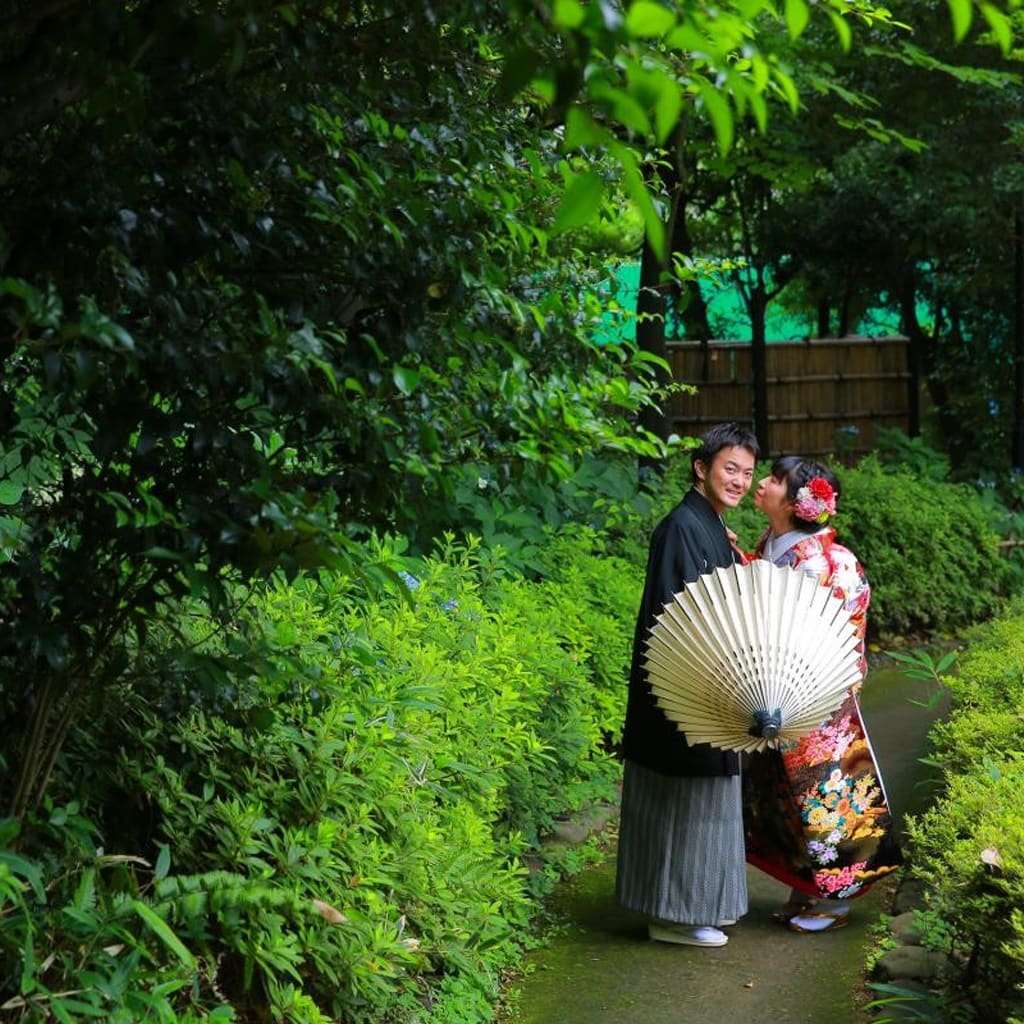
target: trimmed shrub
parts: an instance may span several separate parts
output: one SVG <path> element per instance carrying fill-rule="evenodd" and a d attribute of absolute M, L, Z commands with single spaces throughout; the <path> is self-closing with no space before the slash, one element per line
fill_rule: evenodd
<path fill-rule="evenodd" d="M 996 711 L 1019 707 L 1024 690 L 1024 603 L 1019 599 L 1011 603 L 1005 615 L 965 634 L 966 649 L 960 657 L 957 674 L 945 681 L 959 709 L 975 708 Z"/>
<path fill-rule="evenodd" d="M 1002 759 L 1007 751 L 1024 750 L 1024 717 L 1011 706 L 998 709 L 965 709 L 933 727 L 930 739 L 935 748 L 941 751 L 941 762 L 944 769 L 953 775 L 970 771 L 978 764 Z"/>
<path fill-rule="evenodd" d="M 907 823 L 913 873 L 927 884 L 927 920 L 939 925 L 924 930 L 925 942 L 951 956 L 944 1002 L 958 1021 L 984 1022 L 1024 1018 L 1024 847 L 1024 720 L 1019 712 L 1024 703 L 1024 607 L 1017 601 L 1008 615 L 973 631 L 957 675 L 946 679 L 954 703 L 950 717 L 932 730 L 936 762 L 943 767 L 944 792 L 928 811 Z"/>
<path fill-rule="evenodd" d="M 862 562 L 873 585 L 872 615 L 880 635 L 898 635 L 917 631 L 951 634 L 995 614 L 1007 592 L 1008 567 L 999 552 L 999 536 L 990 528 L 988 518 L 976 493 L 966 485 L 925 482 L 903 473 L 886 472 L 877 461 L 869 458 L 843 473 L 843 491 L 840 530 Z"/>
<path fill-rule="evenodd" d="M 944 925 L 936 933 L 953 966 L 946 985 L 961 1007 L 960 1018 L 979 1022 L 1006 1021 L 1013 1014 L 1024 1015 L 1024 994 L 1020 988 L 1024 972 L 1024 861 L 1024 755 L 1014 755 L 947 778 L 947 790 L 939 802 L 909 827 L 915 875 L 927 884 L 926 906 Z"/>

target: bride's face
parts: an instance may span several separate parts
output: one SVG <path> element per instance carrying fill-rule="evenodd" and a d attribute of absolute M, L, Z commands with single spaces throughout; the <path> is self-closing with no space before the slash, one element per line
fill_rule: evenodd
<path fill-rule="evenodd" d="M 754 505 L 763 512 L 770 522 L 780 524 L 789 522 L 792 513 L 793 501 L 787 497 L 787 486 L 784 479 L 779 480 L 769 474 L 758 482 L 754 496 Z"/>

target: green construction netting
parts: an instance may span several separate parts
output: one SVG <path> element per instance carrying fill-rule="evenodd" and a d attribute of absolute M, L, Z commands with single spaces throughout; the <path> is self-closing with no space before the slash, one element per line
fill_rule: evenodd
<path fill-rule="evenodd" d="M 625 263 L 614 267 L 614 283 L 604 295 L 600 296 L 604 309 L 601 328 L 594 339 L 599 345 L 635 338 L 635 314 L 640 272 L 640 263 Z M 742 297 L 737 286 L 729 283 L 711 284 L 705 282 L 701 286 L 708 304 L 713 339 L 743 342 L 751 341 L 750 324 Z M 766 321 L 766 337 L 769 342 L 802 340 L 814 336 L 816 324 L 813 310 L 802 313 L 794 312 L 777 299 L 769 305 Z M 899 315 L 885 307 L 866 311 L 851 333 L 868 337 L 891 337 L 899 334 Z M 685 336 L 680 326 L 669 322 L 668 337 L 681 339 Z"/>

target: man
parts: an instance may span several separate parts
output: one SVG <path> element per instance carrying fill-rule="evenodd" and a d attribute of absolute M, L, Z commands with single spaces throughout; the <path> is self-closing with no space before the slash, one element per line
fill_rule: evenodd
<path fill-rule="evenodd" d="M 699 576 L 739 560 L 721 516 L 725 510 L 736 507 L 752 485 L 758 446 L 755 436 L 733 422 L 709 428 L 692 454 L 693 487 L 655 529 L 651 538 L 645 584 L 636 625 L 626 715 L 621 748 L 625 759 L 616 888 L 620 904 L 648 915 L 651 939 L 698 946 L 722 946 L 728 941 L 721 927 L 733 924 L 748 911 L 738 755 L 703 744 L 691 745 L 657 705 L 643 668 L 645 644 L 651 627 L 671 597 Z"/>

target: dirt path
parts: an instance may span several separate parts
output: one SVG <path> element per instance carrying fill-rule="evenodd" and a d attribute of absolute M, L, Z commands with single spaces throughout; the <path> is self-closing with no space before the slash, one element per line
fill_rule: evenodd
<path fill-rule="evenodd" d="M 605 861 L 563 886 L 553 902 L 557 925 L 547 946 L 528 956 L 522 981 L 511 995 L 508 1020 L 517 1024 L 840 1024 L 864 1024 L 869 1018 L 862 1005 L 862 974 L 873 927 L 888 908 L 892 885 L 880 885 L 853 903 L 848 927 L 820 936 L 792 934 L 770 919 L 787 892 L 780 882 L 749 868 L 750 913 L 730 931 L 729 945 L 713 950 L 648 942 L 642 917 L 618 907 L 614 899 L 614 842 Z M 940 712 L 926 704 L 931 688 L 890 668 L 872 672 L 863 691 L 863 710 L 876 756 L 883 770 L 890 803 L 899 821 L 927 802 L 926 769 L 921 764 L 927 730 Z"/>

